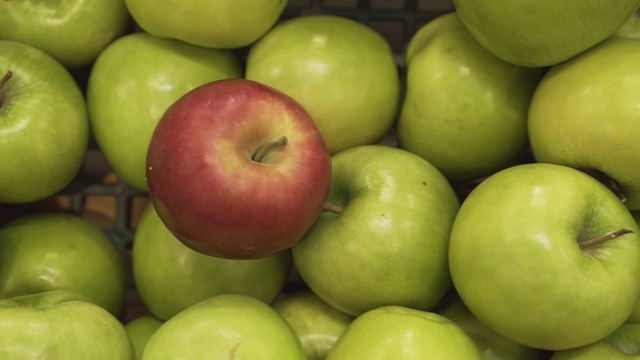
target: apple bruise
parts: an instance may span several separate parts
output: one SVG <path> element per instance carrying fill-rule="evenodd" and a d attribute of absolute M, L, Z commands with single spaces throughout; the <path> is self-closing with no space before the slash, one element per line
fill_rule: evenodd
<path fill-rule="evenodd" d="M 4 90 L 7 83 L 12 77 L 14 73 L 10 70 L 8 70 L 5 74 L 0 80 L 0 110 L 4 109 L 5 106 L 8 102 L 8 97 L 3 90 Z"/>

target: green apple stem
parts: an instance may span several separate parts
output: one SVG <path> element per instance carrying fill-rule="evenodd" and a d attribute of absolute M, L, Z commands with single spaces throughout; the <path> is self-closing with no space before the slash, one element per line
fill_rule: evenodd
<path fill-rule="evenodd" d="M 267 154 L 273 149 L 285 146 L 287 144 L 288 140 L 286 136 L 282 135 L 282 136 L 277 137 L 259 147 L 256 151 L 252 156 L 251 159 L 256 162 L 262 162 Z"/>
<path fill-rule="evenodd" d="M 13 75 L 12 71 L 8 70 L 6 74 L 0 79 L 0 91 L 8 81 Z"/>
<path fill-rule="evenodd" d="M 343 207 L 327 202 L 326 201 L 323 207 L 323 210 L 332 212 L 336 213 L 340 213 L 343 211 Z"/>
<path fill-rule="evenodd" d="M 633 230 L 627 228 L 623 228 L 610 233 L 580 242 L 579 243 L 580 249 L 584 249 L 599 245 L 607 241 L 612 240 L 621 236 L 629 233 L 633 233 Z"/>

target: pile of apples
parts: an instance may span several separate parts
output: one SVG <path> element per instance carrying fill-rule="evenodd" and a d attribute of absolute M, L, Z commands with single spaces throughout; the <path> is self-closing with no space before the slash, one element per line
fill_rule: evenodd
<path fill-rule="evenodd" d="M 640 357 L 640 102 L 640 0 L 603 1 L 453 0 L 454 10 L 434 18 L 412 34 L 399 59 L 381 34 L 362 22 L 329 13 L 282 18 L 287 0 L 183 1 L 99 0 L 40 4 L 8 0 L 0 3 L 0 203 L 2 212 L 61 193 L 80 172 L 90 142 L 94 142 L 123 183 L 150 196 L 133 237 L 131 278 L 120 253 L 106 234 L 76 213 L 42 212 L 23 215 L 0 226 L 0 359 L 125 359 L 623 359 Z M 126 289 L 133 285 L 148 312 L 134 319 L 122 320 Z M 88 68 L 86 83 L 75 75 Z"/>

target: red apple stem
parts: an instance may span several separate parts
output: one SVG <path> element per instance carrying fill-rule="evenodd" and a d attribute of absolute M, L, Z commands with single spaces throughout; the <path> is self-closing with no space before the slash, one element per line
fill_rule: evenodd
<path fill-rule="evenodd" d="M 266 143 L 260 146 L 253 155 L 251 159 L 256 162 L 262 162 L 266 156 L 272 149 L 285 146 L 287 144 L 288 140 L 286 136 L 282 135 L 282 136 L 277 137 Z"/>
<path fill-rule="evenodd" d="M 607 241 L 612 240 L 626 234 L 633 233 L 633 230 L 626 228 L 621 229 L 617 230 L 610 233 L 590 239 L 585 241 L 579 242 L 580 249 L 584 249 L 599 245 Z"/>
<path fill-rule="evenodd" d="M 340 213 L 343 211 L 343 207 L 333 204 L 329 202 L 325 202 L 324 207 L 323 205 L 323 210 L 332 212 L 336 213 Z"/>
<path fill-rule="evenodd" d="M 1 90 L 4 86 L 13 75 L 13 72 L 10 70 L 8 70 L 4 76 L 0 79 L 0 88 Z"/>

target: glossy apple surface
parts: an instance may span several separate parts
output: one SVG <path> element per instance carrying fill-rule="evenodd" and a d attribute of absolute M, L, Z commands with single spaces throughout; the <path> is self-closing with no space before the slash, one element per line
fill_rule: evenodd
<path fill-rule="evenodd" d="M 37 293 L 0 300 L 0 359 L 80 359 L 111 360 L 115 359 L 130 360 L 135 359 L 134 352 L 123 326 L 117 318 L 85 297 L 73 292 L 60 290 Z"/>
<path fill-rule="evenodd" d="M 354 360 L 403 359 L 407 360 L 442 359 L 478 360 L 482 359 L 477 347 L 469 336 L 456 324 L 444 317 L 435 313 L 398 306 L 384 306 L 366 312 L 356 318 L 338 340 L 328 355 L 327 360 Z"/>
<path fill-rule="evenodd" d="M 62 0 L 41 2 L 25 1 L 4 1 L 0 5 L 0 38 L 29 44 L 45 51 L 67 67 L 74 68 L 90 65 L 107 45 L 132 29 L 132 24 L 129 13 L 123 0 Z"/>
<path fill-rule="evenodd" d="M 246 78 L 258 81 L 283 91 L 301 104 L 310 114 L 319 127 L 331 152 L 336 153 L 349 147 L 377 142 L 389 132 L 395 120 L 400 105 L 401 89 L 400 79 L 394 55 L 386 39 L 372 28 L 349 18 L 332 15 L 309 15 L 290 19 L 277 25 L 250 48 L 246 66 Z"/>
<path fill-rule="evenodd" d="M 507 338 L 488 327 L 480 321 L 469 310 L 459 297 L 454 297 L 436 312 L 454 322 L 468 334 L 477 346 L 481 354 L 483 360 L 542 360 L 544 355 L 541 350 L 528 347 L 515 342 Z"/>
<path fill-rule="evenodd" d="M 241 295 L 225 294 L 214 296 L 192 305 L 164 323 L 149 339 L 142 355 L 142 360 L 172 359 L 186 358 L 193 359 L 242 359 L 305 360 L 306 356 L 299 339 L 287 322 L 270 306 L 254 298 Z"/>
<path fill-rule="evenodd" d="M 180 240 L 194 250 L 207 255 L 237 259 L 252 259 L 265 257 L 290 248 L 311 226 L 319 214 L 327 197 L 331 181 L 331 158 L 325 143 L 313 120 L 301 105 L 280 91 L 257 82 L 244 79 L 226 79 L 212 82 L 196 88 L 182 97 L 169 108 L 154 130 L 147 155 L 147 181 L 152 201 L 158 214 L 170 231 Z"/>
<path fill-rule="evenodd" d="M 423 157 L 435 166 L 451 181 L 466 181 L 478 179 L 514 164 L 522 158 L 528 146 L 527 129 L 527 118 L 529 103 L 541 75 L 540 70 L 513 65 L 491 54 L 471 36 L 459 19 L 455 12 L 437 17 L 419 29 L 413 36 L 407 48 L 407 87 L 397 128 L 399 146 Z"/>
<path fill-rule="evenodd" d="M 614 180 L 630 210 L 640 210 L 640 169 L 637 165 L 640 161 L 640 145 L 636 135 L 640 133 L 640 81 L 640 69 L 637 65 L 640 54 L 640 41 L 616 36 L 564 63 L 551 68 L 541 82 L 532 99 L 529 116 L 529 135 L 534 156 L 538 162 L 556 163 L 586 170 L 595 170 L 603 173 Z"/>
<path fill-rule="evenodd" d="M 551 360 L 630 360 L 640 358 L 640 324 L 623 324 L 612 333 L 601 340 L 583 347 L 561 351 L 554 353 Z"/>
<path fill-rule="evenodd" d="M 284 286 L 291 268 L 291 255 L 288 250 L 261 259 L 245 260 L 224 259 L 206 255 L 193 251 L 177 239 L 161 221 L 150 202 L 143 213 L 137 228 L 134 239 L 132 260 L 133 276 L 137 291 L 147 308 L 159 319 L 166 320 L 199 301 L 218 294 L 233 293 L 251 296 L 270 304 L 275 300 Z"/>
<path fill-rule="evenodd" d="M 440 172 L 424 159 L 408 151 L 385 145 L 364 145 L 345 150 L 333 156 L 333 178 L 327 206 L 312 227 L 292 249 L 295 264 L 300 276 L 321 299 L 345 313 L 356 315 L 382 305 L 400 305 L 422 309 L 433 307 L 451 287 L 447 255 L 450 230 L 459 207 L 459 201 L 451 186 Z"/>
<path fill-rule="evenodd" d="M 103 51 L 91 69 L 87 87 L 87 102 L 93 134 L 100 149 L 120 178 L 133 187 L 142 190 L 147 190 L 145 171 L 146 153 L 154 128 L 168 107 L 185 93 L 202 84 L 219 79 L 242 77 L 242 70 L 238 59 L 229 51 L 204 48 L 184 43 L 176 40 L 160 38 L 146 33 L 138 32 L 120 38 Z"/>
<path fill-rule="evenodd" d="M 133 347 L 136 359 L 140 359 L 145 346 L 149 339 L 165 321 L 163 321 L 151 315 L 142 315 L 133 319 L 124 325 L 125 330 Z"/>
<path fill-rule="evenodd" d="M 111 241 L 105 234 L 86 221 L 67 213 L 36 213 L 19 217 L 0 228 L 0 298 L 6 298 L 53 290 L 65 290 L 77 292 L 117 316 L 120 312 L 124 301 L 124 294 L 127 284 L 124 261 Z"/>
<path fill-rule="evenodd" d="M 534 67 L 550 66 L 563 62 L 595 45 L 613 35 L 629 18 L 640 4 L 640 0 L 622 0 L 613 2 L 606 0 L 573 0 L 567 1 L 541 0 L 520 0 L 516 1 L 502 0 L 454 0 L 453 4 L 462 21 L 477 40 L 490 51 L 507 61 L 523 66 Z"/>
<path fill-rule="evenodd" d="M 640 239 L 636 222 L 622 202 L 604 185 L 583 172 L 561 165 L 533 163 L 511 167 L 495 174 L 480 183 L 463 202 L 454 223 L 450 238 L 449 263 L 454 286 L 469 310 L 485 324 L 511 340 L 530 347 L 548 350 L 562 350 L 585 345 L 601 339 L 617 328 L 629 317 L 640 295 Z"/>
<path fill-rule="evenodd" d="M 348 325 L 353 321 L 354 317 L 340 311 L 326 303 L 310 290 L 306 289 L 297 291 L 292 293 L 286 293 L 275 302 L 272 306 L 291 326 L 300 339 L 309 360 L 320 360 L 325 359 L 330 350 L 338 339 L 344 332 Z"/>
<path fill-rule="evenodd" d="M 89 125 L 85 101 L 81 90 L 66 68 L 56 60 L 41 50 L 23 43 L 5 40 L 0 40 L 0 168 L 2 172 L 0 179 L 0 202 L 9 203 L 25 203 L 40 200 L 61 190 L 70 183 L 81 167 L 89 138 Z"/>
<path fill-rule="evenodd" d="M 288 0 L 236 0 L 232 1 L 220 0 L 209 1 L 201 0 L 187 2 L 176 0 L 167 0 L 160 2 L 149 0 L 126 0 L 126 4 L 131 14 L 139 26 L 147 32 L 156 36 L 177 39 L 188 43 L 211 48 L 222 48 L 227 49 L 244 47 L 252 43 L 265 33 L 276 23 L 287 4 Z"/>

